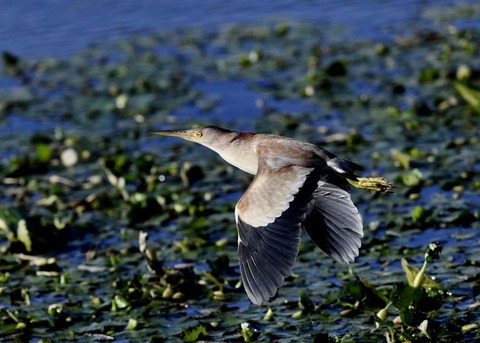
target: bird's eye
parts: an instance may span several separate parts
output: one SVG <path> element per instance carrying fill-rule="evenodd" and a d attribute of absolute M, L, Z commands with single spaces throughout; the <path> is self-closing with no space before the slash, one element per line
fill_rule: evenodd
<path fill-rule="evenodd" d="M 201 133 L 203 132 L 198 131 L 194 133 L 194 136 L 197 138 L 201 138 L 203 134 Z"/>

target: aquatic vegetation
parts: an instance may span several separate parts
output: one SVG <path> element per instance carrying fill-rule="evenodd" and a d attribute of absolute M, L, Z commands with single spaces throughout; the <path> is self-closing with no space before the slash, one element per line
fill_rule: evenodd
<path fill-rule="evenodd" d="M 230 26 L 211 32 L 187 29 L 99 44 L 66 60 L 46 59 L 31 61 L 5 52 L 0 67 L 0 130 L 2 137 L 0 162 L 0 339 L 12 341 L 43 340 L 195 341 L 200 340 L 247 341 L 426 341 L 474 341 L 479 339 L 479 260 L 480 146 L 478 122 L 479 58 L 478 28 L 460 28 L 443 16 L 438 27 L 412 32 L 406 31 L 388 42 L 348 41 L 337 32 L 324 31 L 303 23 L 288 22 Z M 374 193 L 353 191 L 353 196 L 365 218 L 365 239 L 360 258 L 348 270 L 329 261 L 307 240 L 303 241 L 295 268 L 276 298 L 265 307 L 250 306 L 239 283 L 233 205 L 250 181 L 249 177 L 219 162 L 217 156 L 203 152 L 200 159 L 195 147 L 177 142 L 161 142 L 149 134 L 150 130 L 208 124 L 281 134 L 315 142 L 366 167 L 365 175 L 385 175 L 396 184 L 395 195 L 378 197 Z M 237 109 L 249 101 L 256 113 L 246 114 Z M 236 104 L 225 100 L 227 93 L 235 94 Z"/>

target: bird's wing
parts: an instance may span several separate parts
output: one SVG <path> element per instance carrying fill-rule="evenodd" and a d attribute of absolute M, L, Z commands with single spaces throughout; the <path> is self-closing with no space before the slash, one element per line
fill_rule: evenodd
<path fill-rule="evenodd" d="M 240 269 L 244 286 L 248 296 L 254 304 L 260 305 L 269 300 L 283 283 L 285 277 L 289 275 L 299 249 L 301 229 L 301 223 L 305 219 L 307 208 L 318 180 L 313 174 L 313 168 L 307 168 L 296 166 L 288 166 L 275 171 L 266 167 L 260 168 L 251 185 L 236 205 L 235 214 L 237 223 L 240 265 Z"/>
<path fill-rule="evenodd" d="M 345 264 L 352 262 L 359 253 L 363 231 L 362 218 L 352 201 L 349 193 L 343 189 L 332 184 L 323 181 L 319 181 L 318 186 L 313 195 L 313 199 L 310 205 L 309 213 L 303 224 L 305 229 L 316 245 L 328 255 L 340 263 Z"/>

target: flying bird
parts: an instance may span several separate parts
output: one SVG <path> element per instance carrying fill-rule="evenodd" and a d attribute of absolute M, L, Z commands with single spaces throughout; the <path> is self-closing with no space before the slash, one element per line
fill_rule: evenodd
<path fill-rule="evenodd" d="M 362 218 L 352 201 L 348 190 L 350 184 L 357 188 L 386 192 L 390 192 L 393 186 L 387 179 L 380 177 L 359 177 L 355 174 L 360 168 L 357 164 L 342 158 L 314 144 L 276 135 L 234 131 L 212 126 L 182 130 L 168 130 L 151 132 L 156 135 L 177 137 L 200 144 L 218 153 L 225 161 L 242 170 L 255 176 L 252 182 L 235 207 L 235 217 L 238 234 L 238 245 L 240 272 L 245 290 L 253 304 L 262 305 L 274 296 L 286 277 L 290 274 L 299 250 L 302 227 L 322 251 L 341 264 L 348 264 L 358 256 L 363 234 Z"/>

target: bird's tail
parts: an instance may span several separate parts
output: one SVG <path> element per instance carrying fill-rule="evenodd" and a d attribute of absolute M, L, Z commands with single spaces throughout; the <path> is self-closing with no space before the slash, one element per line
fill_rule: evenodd
<path fill-rule="evenodd" d="M 335 157 L 327 161 L 327 165 L 335 171 L 339 175 L 346 179 L 356 180 L 357 178 L 356 172 L 361 170 L 362 167 L 355 163 L 351 161 L 339 157 Z"/>

